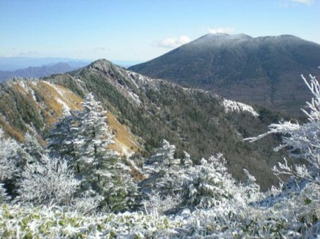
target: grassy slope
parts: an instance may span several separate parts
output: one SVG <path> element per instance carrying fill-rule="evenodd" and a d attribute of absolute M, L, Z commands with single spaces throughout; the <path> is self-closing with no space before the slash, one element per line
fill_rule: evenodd
<path fill-rule="evenodd" d="M 72 110 L 79 110 L 81 107 L 82 98 L 68 89 L 60 85 L 56 85 L 45 81 L 16 81 L 1 85 L 0 106 L 0 126 L 11 136 L 19 141 L 23 141 L 25 132 L 26 132 L 29 126 L 33 125 L 36 130 L 43 136 L 45 136 L 47 132 L 58 119 L 63 116 L 64 108 L 63 103 Z M 115 144 L 111 145 L 112 148 L 121 154 L 130 154 L 133 152 L 141 151 L 141 147 L 136 138 L 127 127 L 119 123 L 113 114 L 109 112 L 107 116 L 108 122 L 115 135 Z"/>

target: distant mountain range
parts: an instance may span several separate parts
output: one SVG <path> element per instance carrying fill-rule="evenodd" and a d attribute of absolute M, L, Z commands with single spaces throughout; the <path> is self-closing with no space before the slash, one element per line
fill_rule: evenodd
<path fill-rule="evenodd" d="M 60 58 L 54 57 L 0 57 L 0 71 L 13 71 L 30 67 L 38 67 L 48 65 L 53 65 L 59 63 L 66 63 L 72 67 L 81 67 L 90 64 L 91 61 L 86 59 L 63 58 L 61 56 Z"/>
<path fill-rule="evenodd" d="M 227 160 L 229 169 L 236 178 L 240 179 L 244 178 L 243 168 L 247 168 L 256 177 L 258 182 L 264 189 L 277 182 L 270 168 L 284 156 L 271 150 L 279 141 L 278 137 L 269 137 L 256 144 L 245 143 L 242 138 L 257 135 L 265 131 L 269 123 L 278 121 L 281 116 L 261 107 L 254 107 L 225 99 L 208 91 L 184 88 L 178 85 L 163 80 L 150 78 L 127 70 L 104 60 L 99 60 L 83 68 L 69 73 L 55 75 L 39 79 L 29 80 L 13 80 L 0 84 L 0 125 L 10 136 L 22 141 L 24 133 L 32 127 L 38 132 L 40 138 L 44 139 L 49 129 L 66 111 L 78 109 L 83 98 L 88 92 L 92 92 L 109 112 L 108 122 L 116 135 L 116 149 L 126 155 L 130 155 L 135 152 L 142 155 L 148 154 L 159 145 L 162 139 L 166 139 L 177 146 L 177 156 L 182 157 L 184 150 L 190 153 L 193 158 L 207 157 L 212 154 L 220 152 L 224 154 Z"/>
<path fill-rule="evenodd" d="M 75 63 L 71 64 L 71 63 L 60 62 L 54 64 L 46 65 L 35 67 L 29 67 L 12 71 L 0 71 L 0 82 L 16 77 L 27 77 L 25 78 L 40 77 L 49 76 L 53 74 L 63 73 L 71 71 L 77 69 L 87 64 L 83 63 Z"/>
<path fill-rule="evenodd" d="M 254 38 L 244 34 L 229 35 L 225 34 L 208 34 L 150 61 L 130 67 L 130 70 L 152 77 L 161 78 L 186 86 L 210 90 L 225 97 L 251 104 L 256 104 L 267 107 L 270 109 L 285 112 L 295 116 L 300 115 L 300 109 L 310 97 L 309 93 L 300 76 L 302 74 L 309 74 L 320 75 L 320 45 L 291 35 L 259 37 Z"/>

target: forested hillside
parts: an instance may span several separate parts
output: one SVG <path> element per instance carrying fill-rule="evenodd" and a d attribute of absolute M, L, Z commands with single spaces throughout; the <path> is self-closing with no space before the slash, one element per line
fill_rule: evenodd
<path fill-rule="evenodd" d="M 56 85 L 49 82 L 35 79 L 28 80 L 20 78 L 0 85 L 0 125 L 5 132 L 18 141 L 23 142 L 25 133 L 30 132 L 36 135 L 39 141 L 44 145 L 46 144 L 44 138 L 52 126 L 64 115 L 69 113 L 73 110 L 78 110 L 81 108 L 82 98 L 68 89 L 60 85 Z M 110 111 L 108 115 L 110 126 L 116 136 L 115 143 L 111 147 L 115 148 L 121 154 L 129 155 L 139 151 L 142 147 L 139 142 L 138 138 L 134 136 L 126 126 L 119 123 L 115 116 Z"/>
<path fill-rule="evenodd" d="M 120 122 L 126 130 L 113 129 L 122 144 L 121 149 L 131 154 L 135 152 L 144 155 L 149 155 L 153 148 L 160 146 L 162 139 L 166 139 L 177 146 L 176 155 L 182 156 L 184 150 L 189 152 L 191 156 L 200 160 L 201 157 L 208 157 L 213 153 L 223 153 L 227 161 L 227 166 L 234 177 L 244 180 L 243 168 L 247 168 L 251 173 L 257 177 L 258 182 L 264 189 L 277 182 L 271 171 L 271 166 L 281 159 L 280 154 L 272 151 L 272 147 L 278 143 L 278 137 L 270 137 L 258 143 L 258 147 L 243 142 L 243 138 L 263 132 L 270 123 L 279 121 L 280 117 L 263 108 L 256 108 L 232 101 L 227 100 L 214 94 L 201 90 L 188 89 L 159 79 L 153 79 L 128 71 L 105 60 L 99 60 L 84 68 L 68 74 L 55 75 L 38 81 L 24 81 L 18 80 L 2 85 L 0 101 L 0 110 L 6 131 L 21 139 L 29 126 L 34 127 L 37 133 L 43 138 L 47 135 L 49 129 L 63 114 L 66 107 L 70 109 L 77 109 L 84 96 L 91 92 L 111 114 L 110 120 L 114 119 Z M 125 132 L 133 140 L 128 140 L 120 133 Z"/>
<path fill-rule="evenodd" d="M 199 88 L 212 91 L 227 98 L 251 104 L 256 104 L 291 115 L 298 116 L 302 115 L 301 109 L 309 98 L 309 94 L 300 79 L 300 74 L 309 74 L 320 75 L 319 67 L 320 57 L 320 45 L 291 35 L 270 36 L 262 37 L 253 37 L 243 34 L 207 34 L 189 43 L 175 49 L 165 54 L 147 62 L 130 67 L 130 70 L 152 77 L 161 78 L 190 87 Z"/>
<path fill-rule="evenodd" d="M 149 157 L 141 157 L 137 166 L 133 158 L 125 162 L 121 155 L 108 147 L 114 140 L 114 135 L 106 119 L 107 112 L 92 93 L 86 94 L 79 110 L 69 110 L 49 129 L 45 137 L 47 145 L 41 145 L 34 131 L 30 130 L 21 143 L 7 136 L 0 129 L 0 237 L 5 238 L 202 238 L 316 238 L 320 232 L 320 205 L 319 196 L 320 190 L 319 153 L 320 85 L 312 75 L 310 80 L 303 79 L 315 98 L 308 104 L 309 110 L 305 112 L 309 121 L 303 124 L 287 121 L 271 124 L 268 132 L 243 139 L 258 147 L 255 142 L 272 134 L 282 134 L 282 143 L 275 150 L 287 150 L 291 157 L 295 159 L 294 165 L 288 164 L 286 159 L 276 164 L 273 169 L 274 177 L 284 175 L 288 178 L 264 193 L 251 173 L 244 168 L 245 179 L 241 182 L 235 179 L 230 173 L 224 156 L 219 153 L 213 154 L 209 157 L 195 158 L 185 151 L 181 156 L 176 156 L 176 146 L 163 139 L 160 146 Z M 140 171 L 143 177 L 137 178 L 131 173 L 133 169 Z M 241 105 L 243 110 L 250 110 L 256 118 L 256 113 L 248 106 Z M 224 105 L 229 105 L 229 111 L 231 102 L 227 101 Z M 299 164 L 300 159 L 306 163 Z"/>
<path fill-rule="evenodd" d="M 259 183 L 265 188 L 272 182 L 275 182 L 269 167 L 281 159 L 280 155 L 271 151 L 269 146 L 278 144 L 279 140 L 275 137 L 269 138 L 259 144 L 258 148 L 247 144 L 242 141 L 243 138 L 263 132 L 269 123 L 278 121 L 281 117 L 263 108 L 244 107 L 240 104 L 235 103 L 231 104 L 223 98 L 206 91 L 190 89 L 159 79 L 153 79 L 128 71 L 105 60 L 99 60 L 86 67 L 73 73 L 54 76 L 46 79 L 51 82 L 62 85 L 82 96 L 89 92 L 93 92 L 97 99 L 102 102 L 103 106 L 115 114 L 121 122 L 128 126 L 134 134 L 143 138 L 146 151 L 150 153 L 153 148 L 160 146 L 161 140 L 166 139 L 177 146 L 177 155 L 181 156 L 186 149 L 194 158 L 207 157 L 214 153 L 220 152 L 224 154 L 227 160 L 229 168 L 236 178 L 243 178 L 242 168 L 246 168 L 256 176 Z"/>

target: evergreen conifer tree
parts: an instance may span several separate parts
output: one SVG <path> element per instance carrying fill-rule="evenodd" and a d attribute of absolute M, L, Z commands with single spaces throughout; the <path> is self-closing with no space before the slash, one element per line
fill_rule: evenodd
<path fill-rule="evenodd" d="M 176 149 L 175 145 L 171 145 L 168 141 L 164 140 L 163 139 L 161 147 L 155 150 L 155 153 L 149 158 L 145 162 L 144 169 L 145 173 L 149 175 L 149 177 L 141 183 L 142 191 L 147 194 L 159 194 L 161 198 L 171 195 L 176 195 L 180 193 L 182 185 L 180 174 L 182 169 L 180 159 L 174 158 L 175 150 Z"/>
<path fill-rule="evenodd" d="M 20 145 L 14 140 L 5 136 L 3 131 L 0 127 L 0 202 L 7 200 L 9 197 L 7 191 L 7 186 L 12 184 L 16 176 L 18 169 L 17 171 L 17 166 L 15 160 L 15 158 L 20 147 Z"/>
<path fill-rule="evenodd" d="M 74 138 L 75 136 L 72 131 L 74 128 L 73 129 L 74 123 L 75 125 L 78 120 L 77 119 L 77 112 L 71 112 L 71 114 L 70 115 L 66 115 L 57 122 L 47 138 L 49 153 L 50 151 L 50 156 L 55 157 L 59 157 L 64 158 L 67 160 L 75 159 L 75 155 Z"/>
<path fill-rule="evenodd" d="M 99 207 L 109 211 L 122 211 L 133 204 L 135 193 L 137 191 L 136 186 L 131 177 L 128 168 L 122 163 L 118 154 L 107 148 L 113 141 L 113 134 L 106 122 L 106 112 L 103 108 L 100 103 L 95 100 L 93 94 L 88 94 L 83 103 L 83 109 L 77 112 L 73 112 L 57 123 L 56 128 L 52 130 L 49 139 L 49 148 L 52 154 L 56 154 L 67 158 L 77 177 L 81 180 L 81 184 L 78 196 L 101 198 Z"/>

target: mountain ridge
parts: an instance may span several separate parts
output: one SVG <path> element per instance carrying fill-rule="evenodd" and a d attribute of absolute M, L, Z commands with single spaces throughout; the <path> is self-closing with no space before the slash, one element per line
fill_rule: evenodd
<path fill-rule="evenodd" d="M 73 111 L 81 110 L 81 104 L 83 99 L 68 89 L 60 85 L 56 85 L 46 81 L 31 79 L 19 79 L 0 84 L 0 93 L 2 93 L 0 99 L 0 125 L 6 133 L 20 142 L 24 141 L 24 133 L 29 132 L 35 134 L 40 141 L 45 145 L 45 135 L 56 122 L 62 117 L 69 114 Z M 143 149 L 140 144 L 138 138 L 133 135 L 128 128 L 121 124 L 111 112 L 107 112 L 107 118 L 110 126 L 115 134 L 114 143 L 110 147 L 122 155 L 128 156 Z"/>
<path fill-rule="evenodd" d="M 215 153 L 221 152 L 225 155 L 231 173 L 238 179 L 244 179 L 243 168 L 246 168 L 255 175 L 260 185 L 265 189 L 277 182 L 270 169 L 282 156 L 278 153 L 273 152 L 271 148 L 280 142 L 276 137 L 270 137 L 254 145 L 243 142 L 243 138 L 258 134 L 265 131 L 269 123 L 277 121 L 280 116 L 262 108 L 253 107 L 232 101 L 227 101 L 214 93 L 199 89 L 184 88 L 176 84 L 159 79 L 153 79 L 117 66 L 106 60 L 98 60 L 88 66 L 69 73 L 54 75 L 37 80 L 27 81 L 28 86 L 32 88 L 34 84 L 41 84 L 40 91 L 34 91 L 34 100 L 32 93 L 25 93 L 11 86 L 12 82 L 22 82 L 21 80 L 11 81 L 0 85 L 0 111 L 2 118 L 7 126 L 25 133 L 28 125 L 32 126 L 44 139 L 50 127 L 59 117 L 55 108 L 62 112 L 64 104 L 68 104 L 59 96 L 50 96 L 53 88 L 62 87 L 81 100 L 90 91 L 114 117 L 117 121 L 131 132 L 138 145 L 145 146 L 133 151 L 145 155 L 149 155 L 151 151 L 161 143 L 162 139 L 166 139 L 177 146 L 177 157 L 182 156 L 184 150 L 190 153 L 193 158 L 207 157 Z M 40 110 L 33 105 L 35 100 L 41 106 Z M 47 119 L 52 120 L 51 124 L 47 123 Z M 42 91 L 49 87 L 49 91 Z"/>
<path fill-rule="evenodd" d="M 49 76 L 53 74 L 56 74 L 69 72 L 77 69 L 84 66 L 84 64 L 80 64 L 78 65 L 74 64 L 72 65 L 66 62 L 59 62 L 57 63 L 39 66 L 33 66 L 25 68 L 12 71 L 0 71 L 0 82 L 8 80 L 15 77 L 20 77 L 29 78 L 36 77 L 34 78 Z"/>
<path fill-rule="evenodd" d="M 320 44 L 304 40 L 292 35 L 269 36 L 263 37 L 253 37 L 243 34 L 232 35 L 224 34 L 208 34 L 147 62 L 130 67 L 130 70 L 152 77 L 161 78 L 189 87 L 201 88 L 212 91 L 227 98 L 250 104 L 257 104 L 275 110 L 295 116 L 301 116 L 300 110 L 309 98 L 309 92 L 300 78 L 300 74 L 310 74 L 319 75 L 320 55 Z"/>

